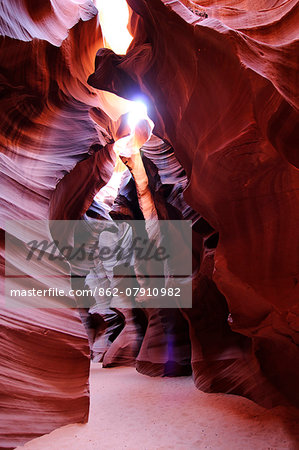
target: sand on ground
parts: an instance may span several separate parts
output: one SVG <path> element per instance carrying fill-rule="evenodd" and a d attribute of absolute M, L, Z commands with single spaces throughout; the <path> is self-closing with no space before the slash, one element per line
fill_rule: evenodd
<path fill-rule="evenodd" d="M 90 377 L 91 403 L 89 422 L 85 424 L 74 424 L 65 426 L 39 438 L 34 439 L 18 449 L 29 450 L 51 450 L 128 449 L 132 450 L 177 449 L 211 449 L 215 450 L 248 449 L 253 450 L 299 449 L 298 410 L 279 407 L 267 410 L 242 397 L 222 394 L 206 394 L 196 389 L 191 377 L 167 378 L 151 378 L 137 373 L 134 368 L 122 367 L 104 369 L 98 364 L 92 364 Z"/>

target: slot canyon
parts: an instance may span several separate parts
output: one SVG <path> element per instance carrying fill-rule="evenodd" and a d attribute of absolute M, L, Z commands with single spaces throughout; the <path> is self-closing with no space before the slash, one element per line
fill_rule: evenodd
<path fill-rule="evenodd" d="M 0 2 L 1 75 L 0 232 L 1 239 L 0 382 L 0 449 L 58 449 L 270 449 L 299 449 L 299 120 L 299 44 L 299 1 L 293 0 L 4 0 Z M 42 241 L 44 250 L 42 256 L 36 252 Z M 137 241 L 150 246 L 140 250 Z M 94 242 L 100 251 L 94 259 Z"/>

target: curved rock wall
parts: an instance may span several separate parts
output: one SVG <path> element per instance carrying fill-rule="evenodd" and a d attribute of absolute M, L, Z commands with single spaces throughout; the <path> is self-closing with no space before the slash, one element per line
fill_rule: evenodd
<path fill-rule="evenodd" d="M 176 374 L 182 361 L 186 374 L 191 364 L 196 385 L 203 390 L 239 393 L 267 405 L 287 400 L 297 404 L 299 310 L 298 305 L 298 151 L 298 102 L 296 1 L 194 1 L 127 0 L 131 10 L 130 29 L 134 38 L 126 56 L 118 56 L 106 49 L 98 54 L 93 75 L 96 51 L 103 45 L 92 1 L 53 0 L 42 3 L 16 0 L 1 3 L 1 110 L 1 228 L 7 219 L 79 218 L 88 209 L 97 190 L 107 182 L 112 172 L 114 161 L 110 145 L 117 136 L 118 128 L 98 107 L 107 110 L 106 98 L 98 89 L 104 89 L 126 98 L 145 94 L 149 100 L 149 114 L 155 123 L 154 134 L 170 144 L 180 165 L 159 157 L 166 150 L 163 146 L 145 149 L 148 173 L 162 217 L 193 218 L 195 276 L 193 286 L 193 310 L 180 311 L 173 318 L 154 311 L 149 314 L 156 325 L 147 331 L 137 361 L 138 370 L 149 375 Z M 63 424 L 87 420 L 89 356 L 87 337 L 76 310 L 10 310 L 3 302 L 1 336 L 2 391 L 1 446 L 10 448 Z M 167 365 L 167 354 L 159 368 L 147 351 L 154 346 L 164 352 L 165 338 L 174 331 L 178 364 Z M 117 201 L 124 204 L 132 216 L 132 202 L 120 196 Z M 118 344 L 116 338 L 111 358 L 117 358 Z M 178 178 L 186 177 L 178 192 Z M 4 257 L 4 233 L 0 253 Z"/>
<path fill-rule="evenodd" d="M 245 2 L 225 2 L 226 6 L 220 7 L 218 2 L 209 2 L 208 18 L 200 18 L 179 2 L 154 0 L 150 2 L 129 0 L 132 11 L 130 24 L 134 39 L 125 57 L 115 59 L 113 53 L 98 53 L 95 74 L 89 78 L 89 83 L 100 89 L 111 89 L 111 79 L 115 78 L 116 94 L 130 98 L 142 91 L 151 101 L 150 115 L 156 125 L 154 133 L 171 143 L 177 158 L 186 171 L 189 181 L 185 194 L 185 200 L 219 232 L 219 242 L 215 256 L 214 281 L 227 300 L 230 315 L 229 322 L 232 329 L 252 339 L 254 354 L 258 357 L 263 373 L 290 401 L 298 403 L 296 388 L 298 369 L 298 231 L 298 166 L 297 151 L 298 133 L 296 55 L 298 44 L 295 39 L 296 17 L 296 2 L 281 2 L 274 8 L 270 3 L 265 14 L 257 12 L 252 3 L 250 12 L 244 9 Z M 288 26 L 277 26 L 287 20 Z M 224 15 L 225 21 L 218 20 Z"/>
<path fill-rule="evenodd" d="M 0 160 L 1 182 L 1 228 L 6 229 L 6 220 L 31 219 L 48 219 L 51 195 L 58 181 L 80 161 L 94 151 L 94 146 L 100 146 L 99 137 L 89 116 L 89 108 L 99 103 L 98 94 L 86 85 L 86 80 L 92 69 L 96 50 L 101 44 L 101 35 L 95 15 L 96 10 L 91 2 L 15 2 L 1 3 L 1 48 L 0 58 L 1 76 L 1 151 Z M 11 448 L 60 426 L 70 423 L 87 421 L 89 408 L 89 348 L 86 334 L 77 311 L 73 309 L 20 309 L 10 308 L 9 299 L 4 299 L 4 286 L 2 282 L 1 289 L 1 398 L 0 402 L 1 416 L 0 434 L 1 448 Z M 1 236 L 1 254 L 4 258 L 4 232 Z M 5 275 L 1 258 L 1 278 Z"/>

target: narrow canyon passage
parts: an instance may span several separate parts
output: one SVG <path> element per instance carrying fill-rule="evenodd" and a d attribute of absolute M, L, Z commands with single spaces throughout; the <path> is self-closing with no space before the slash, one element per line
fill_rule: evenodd
<path fill-rule="evenodd" d="M 122 367 L 102 369 L 100 364 L 92 364 L 90 381 L 91 399 L 90 419 L 88 423 L 67 425 L 39 438 L 33 440 L 18 449 L 35 450 L 45 450 L 120 449 L 142 450 L 167 449 L 206 449 L 221 450 L 240 449 L 257 450 L 296 449 L 299 436 L 298 424 L 299 416 L 295 409 L 291 410 L 284 407 L 278 407 L 267 410 L 244 398 L 232 395 L 216 394 L 207 394 L 196 389 L 191 377 L 165 378 L 140 376 L 133 367 Z"/>
<path fill-rule="evenodd" d="M 43 450 L 128 449 L 299 450 L 299 227 L 299 62 L 298 0 L 1 0 L 0 11 L 0 450 L 20 448 Z"/>

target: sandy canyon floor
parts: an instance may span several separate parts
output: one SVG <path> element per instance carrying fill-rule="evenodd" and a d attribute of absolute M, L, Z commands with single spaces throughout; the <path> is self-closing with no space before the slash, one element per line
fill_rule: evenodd
<path fill-rule="evenodd" d="M 299 449 L 299 414 L 282 406 L 267 410 L 246 399 L 237 396 L 220 394 L 206 394 L 196 389 L 191 377 L 169 378 L 151 378 L 138 374 L 134 368 L 123 367 L 102 369 L 100 365 L 92 364 L 90 381 L 91 401 L 90 417 L 88 424 L 75 424 L 62 427 L 48 434 L 29 442 L 23 447 L 17 448 L 28 450 L 57 450 L 120 449 L 141 450 L 164 449 L 213 449 L 217 450 L 246 449 L 262 450 L 291 449 Z"/>

